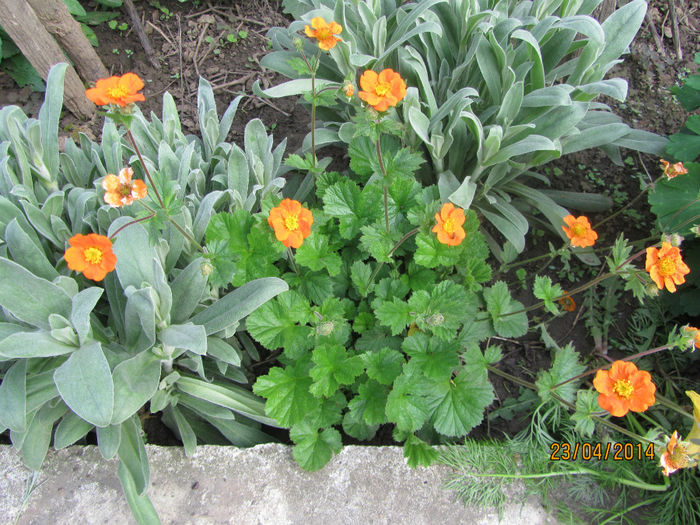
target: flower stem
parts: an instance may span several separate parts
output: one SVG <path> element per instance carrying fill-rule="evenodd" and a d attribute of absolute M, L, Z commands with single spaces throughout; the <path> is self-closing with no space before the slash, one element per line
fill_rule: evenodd
<path fill-rule="evenodd" d="M 148 216 L 133 220 L 124 225 L 120 227 L 111 235 L 109 237 L 110 240 L 116 237 L 117 234 L 129 226 L 134 224 L 148 220 L 155 216 L 155 213 L 153 213 L 149 215 Z"/>
<path fill-rule="evenodd" d="M 288 255 L 292 265 L 294 272 L 299 276 L 301 275 L 295 260 L 293 252 L 291 247 L 288 247 L 287 250 Z"/>
<path fill-rule="evenodd" d="M 673 348 L 673 345 L 665 345 L 651 349 L 629 356 L 620 359 L 620 361 L 629 361 L 638 358 L 646 356 L 654 353 Z M 552 388 L 555 389 L 568 383 L 582 378 L 591 375 L 608 366 L 607 364 L 602 366 L 585 372 L 561 382 L 553 386 Z"/>
<path fill-rule="evenodd" d="M 387 174 L 382 155 L 381 151 L 380 142 L 380 137 L 378 137 L 376 141 L 376 150 L 380 169 L 385 179 L 387 178 Z M 386 179 L 384 183 L 384 205 L 385 223 L 387 234 L 390 230 L 389 224 L 388 207 L 388 188 L 386 184 Z"/>
<path fill-rule="evenodd" d="M 420 228 L 415 228 L 404 235 L 394 246 L 388 253 L 387 256 L 391 256 L 407 239 L 419 232 Z M 383 261 L 378 263 L 371 275 L 366 288 L 363 295 L 365 296 L 368 292 L 370 287 L 379 271 L 383 267 L 384 263 Z"/>
<path fill-rule="evenodd" d="M 656 181 L 653 181 L 644 188 L 631 200 L 627 204 L 620 208 L 616 211 L 593 226 L 592 229 L 596 229 L 603 224 L 612 219 L 630 207 L 640 199 L 649 189 L 653 188 Z"/>
<path fill-rule="evenodd" d="M 679 405 L 662 395 L 657 392 L 655 395 L 657 402 L 678 413 L 688 419 L 694 422 L 694 417 L 690 414 L 681 408 Z"/>
<path fill-rule="evenodd" d="M 126 128 L 127 135 L 131 143 L 135 150 L 143 168 L 145 174 L 154 192 L 161 207 L 166 208 L 163 201 L 153 181 L 139 149 L 131 132 L 127 126 Z"/>
<path fill-rule="evenodd" d="M 168 219 L 171 223 L 182 235 L 196 246 L 198 250 L 203 253 L 207 253 L 206 249 L 199 244 L 186 230 L 179 225 L 168 215 Z M 153 217 L 157 212 L 151 208 L 147 205 L 141 201 L 138 201 L 151 212 Z"/>

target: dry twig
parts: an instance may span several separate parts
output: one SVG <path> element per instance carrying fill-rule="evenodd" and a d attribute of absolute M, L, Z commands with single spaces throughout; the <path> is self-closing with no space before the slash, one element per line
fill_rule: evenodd
<path fill-rule="evenodd" d="M 679 27 L 675 4 L 676 0 L 669 0 L 670 10 L 672 22 L 672 33 L 673 41 L 676 53 L 678 60 L 683 60 L 683 53 L 680 40 Z"/>
<path fill-rule="evenodd" d="M 160 65 L 154 53 L 139 17 L 132 0 L 124 0 L 124 4 L 126 7 L 129 15 L 131 19 L 132 25 L 137 34 L 150 63 L 155 69 L 159 69 Z"/>

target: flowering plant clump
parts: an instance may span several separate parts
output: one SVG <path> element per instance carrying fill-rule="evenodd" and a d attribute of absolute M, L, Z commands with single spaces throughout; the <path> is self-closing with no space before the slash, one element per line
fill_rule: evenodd
<path fill-rule="evenodd" d="M 566 215 L 563 219 L 567 226 L 562 226 L 562 229 L 570 240 L 572 246 L 577 247 L 586 247 L 593 246 L 598 237 L 597 233 L 592 228 L 588 218 L 584 216 L 580 216 L 576 218 L 572 215 Z"/>
<path fill-rule="evenodd" d="M 118 176 L 111 174 L 106 175 L 102 182 L 102 186 L 105 191 L 104 200 L 113 207 L 119 207 L 132 204 L 134 200 L 145 198 L 147 194 L 147 187 L 143 181 L 137 179 L 132 181 L 133 171 L 129 166 L 120 170 Z"/>
<path fill-rule="evenodd" d="M 387 68 L 378 73 L 371 70 L 366 70 L 362 75 L 360 79 L 360 85 L 362 89 L 358 93 L 359 98 L 366 102 L 378 112 L 384 112 L 390 107 L 396 106 L 405 97 L 407 92 L 406 83 L 399 74 L 391 69 Z"/>
<path fill-rule="evenodd" d="M 288 198 L 281 201 L 279 206 L 271 209 L 268 218 L 268 223 L 274 230 L 276 238 L 286 247 L 299 248 L 303 242 L 311 233 L 311 227 L 313 223 L 313 216 L 310 210 L 303 208 L 300 202 Z"/>
<path fill-rule="evenodd" d="M 65 259 L 68 266 L 71 270 L 81 272 L 86 278 L 97 281 L 103 280 L 107 274 L 115 269 L 117 259 L 112 250 L 112 243 L 110 239 L 101 235 L 91 233 L 86 235 L 78 234 L 70 238 L 69 243 L 71 247 L 65 251 Z"/>
<path fill-rule="evenodd" d="M 660 159 L 661 166 L 663 169 L 664 173 L 668 178 L 669 180 L 674 178 L 679 175 L 683 175 L 688 173 L 688 170 L 684 166 L 682 162 L 671 164 L 667 161 L 663 159 Z"/>
<path fill-rule="evenodd" d="M 138 92 L 144 88 L 144 83 L 139 76 L 133 73 L 127 73 L 121 76 L 113 76 L 106 79 L 101 79 L 97 80 L 95 87 L 86 90 L 86 96 L 93 102 L 98 105 L 103 106 L 113 104 L 123 107 L 129 104 L 140 101 L 145 101 L 145 96 Z"/>
<path fill-rule="evenodd" d="M 592 384 L 599 393 L 598 402 L 600 407 L 617 417 L 623 417 L 628 411 L 643 412 L 655 403 L 655 394 L 656 387 L 652 381 L 651 376 L 647 371 L 639 370 L 634 363 L 623 361 L 615 361 L 609 370 L 598 370 Z"/>
<path fill-rule="evenodd" d="M 463 241 L 466 235 L 462 226 L 465 221 L 464 209 L 457 208 L 451 203 L 445 203 L 440 212 L 435 214 L 435 219 L 437 223 L 431 231 L 437 233 L 437 239 L 442 243 L 451 246 L 457 246 Z"/>
<path fill-rule="evenodd" d="M 646 259 L 645 268 L 659 289 L 665 288 L 672 293 L 676 291 L 676 286 L 685 282 L 685 277 L 690 271 L 689 267 L 682 260 L 680 249 L 667 242 L 663 242 L 661 248 L 652 247 L 646 248 Z"/>

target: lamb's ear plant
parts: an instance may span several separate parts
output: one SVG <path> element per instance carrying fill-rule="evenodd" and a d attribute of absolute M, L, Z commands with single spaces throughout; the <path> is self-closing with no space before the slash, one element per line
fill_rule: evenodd
<path fill-rule="evenodd" d="M 51 442 L 56 450 L 80 442 L 92 431 L 104 458 L 120 458 L 119 477 L 136 519 L 142 523 L 156 523 L 157 516 L 147 496 L 149 473 L 141 420 L 156 414 L 181 439 L 189 456 L 198 443 L 226 443 L 244 447 L 275 440 L 260 428 L 275 423 L 264 411 L 264 402 L 250 391 L 248 365 L 258 355 L 249 338 L 238 330 L 245 317 L 289 286 L 275 276 L 252 280 L 234 290 L 210 280 L 212 269 L 200 244 L 211 215 L 218 209 L 252 210 L 262 197 L 275 195 L 282 185 L 277 177 L 284 143 L 272 152 L 272 141 L 254 120 L 247 128 L 245 149 L 224 142 L 237 101 L 229 109 L 221 124 L 205 101 L 201 105 L 209 128 L 205 140 L 183 136 L 171 96 L 165 94 L 163 119 L 146 120 L 132 104 L 121 110 L 114 108 L 105 122 L 100 145 L 81 135 L 79 147 L 69 138 L 64 151 L 59 153 L 57 140 L 65 64 L 52 68 L 39 120 L 27 118 L 18 107 L 9 106 L 0 111 L 0 278 L 0 430 L 10 429 L 10 439 L 28 467 L 39 471 Z M 199 98 L 206 101 L 211 91 L 202 79 Z"/>
<path fill-rule="evenodd" d="M 607 210 L 611 201 L 599 195 L 536 190 L 550 181 L 536 168 L 560 156 L 593 147 L 601 147 L 618 163 L 620 146 L 661 155 L 666 141 L 660 136 L 629 128 L 604 104 L 594 100 L 602 94 L 623 102 L 627 95 L 627 82 L 620 78 L 603 78 L 628 47 L 641 25 L 647 5 L 643 0 L 630 1 L 601 23 L 590 16 L 599 1 L 569 2 L 449 1 L 351 3 L 322 1 L 313 3 L 290 0 L 283 5 L 303 21 L 292 23 L 288 29 L 274 28 L 269 33 L 275 51 L 267 55 L 261 64 L 294 79 L 263 92 L 270 96 L 291 96 L 306 90 L 302 69 L 294 67 L 294 35 L 311 17 L 330 16 L 343 26 L 343 41 L 322 58 L 317 76 L 327 83 L 355 82 L 356 68 L 391 68 L 402 73 L 411 87 L 398 114 L 407 125 L 403 141 L 426 152 L 429 160 L 415 175 L 424 185 L 439 184 L 441 198 L 463 208 L 474 208 L 503 238 L 486 237 L 495 255 L 503 261 L 522 251 L 533 214 L 541 213 L 555 234 L 561 235 L 560 224 L 568 206 L 587 212 Z M 337 132 L 338 139 L 350 143 L 354 134 L 346 106 L 337 111 L 327 107 L 318 113 L 330 138 Z M 594 255 L 582 256 L 588 263 L 597 263 Z"/>

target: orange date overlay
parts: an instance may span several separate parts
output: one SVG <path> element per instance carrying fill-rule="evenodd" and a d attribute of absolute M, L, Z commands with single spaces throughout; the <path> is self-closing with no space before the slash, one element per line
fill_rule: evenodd
<path fill-rule="evenodd" d="M 614 461 L 631 461 L 636 459 L 641 460 L 645 458 L 654 460 L 654 448 L 652 443 L 645 445 L 638 443 L 608 443 L 604 444 L 600 443 L 565 443 L 554 442 L 550 446 L 551 453 L 550 458 L 551 461 L 574 461 L 578 459 L 588 461 L 595 458 L 596 459 L 605 461 L 611 459 Z"/>

